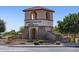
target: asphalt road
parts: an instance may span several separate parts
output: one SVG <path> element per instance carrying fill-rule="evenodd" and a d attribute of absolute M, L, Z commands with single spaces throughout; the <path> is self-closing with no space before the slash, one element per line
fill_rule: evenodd
<path fill-rule="evenodd" d="M 14 47 L 4 46 L 0 46 L 0 52 L 79 52 L 79 48 L 71 47 Z"/>

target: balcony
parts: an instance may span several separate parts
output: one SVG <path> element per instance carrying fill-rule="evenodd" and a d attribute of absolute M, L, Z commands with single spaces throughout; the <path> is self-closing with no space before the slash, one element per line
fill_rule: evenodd
<path fill-rule="evenodd" d="M 25 26 L 51 26 L 52 27 L 53 26 L 53 22 L 48 20 L 29 20 L 25 21 Z"/>

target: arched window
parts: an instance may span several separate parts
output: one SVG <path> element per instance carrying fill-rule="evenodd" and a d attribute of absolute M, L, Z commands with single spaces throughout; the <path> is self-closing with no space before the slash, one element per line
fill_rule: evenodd
<path fill-rule="evenodd" d="M 46 12 L 46 19 L 49 20 L 50 20 L 50 13 L 48 12 Z"/>
<path fill-rule="evenodd" d="M 34 10 L 31 14 L 31 19 L 34 20 L 32 19 L 37 19 L 37 14 Z"/>

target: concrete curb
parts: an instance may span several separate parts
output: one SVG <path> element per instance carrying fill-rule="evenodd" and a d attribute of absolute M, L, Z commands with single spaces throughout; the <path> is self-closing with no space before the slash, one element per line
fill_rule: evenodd
<path fill-rule="evenodd" d="M 6 46 L 13 47 L 79 47 L 79 45 L 66 45 L 68 46 L 60 45 L 8 45 Z"/>

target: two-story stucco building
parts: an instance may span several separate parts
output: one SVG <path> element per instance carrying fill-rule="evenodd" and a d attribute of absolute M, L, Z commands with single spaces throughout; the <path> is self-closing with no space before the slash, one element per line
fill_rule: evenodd
<path fill-rule="evenodd" d="M 48 36 L 44 36 L 48 33 L 46 32 L 52 32 L 53 24 L 53 13 L 56 11 L 45 8 L 41 7 L 32 7 L 34 8 L 24 9 L 23 11 L 25 14 L 25 21 L 24 19 L 25 23 L 25 30 L 23 34 L 23 38 L 29 40 L 30 41 L 38 39 L 42 39 Z M 53 38 L 54 38 L 54 37 L 53 36 Z"/>

